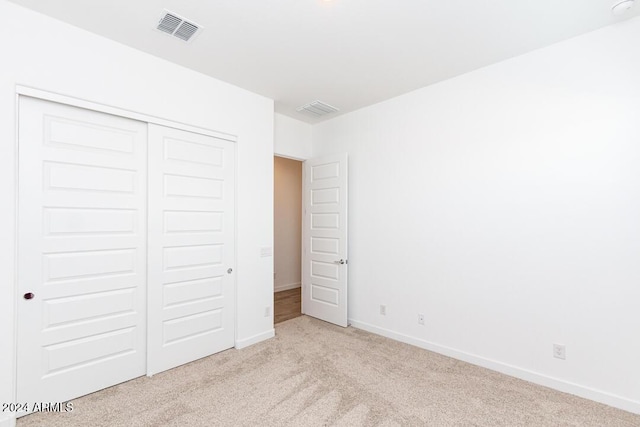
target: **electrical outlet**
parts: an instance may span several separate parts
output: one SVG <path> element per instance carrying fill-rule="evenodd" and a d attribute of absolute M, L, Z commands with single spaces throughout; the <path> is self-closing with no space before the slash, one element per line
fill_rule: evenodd
<path fill-rule="evenodd" d="M 424 314 L 418 314 L 418 324 L 423 325 L 425 324 Z"/>
<path fill-rule="evenodd" d="M 565 345 L 559 344 L 553 344 L 553 357 L 556 358 L 564 360 L 566 359 L 566 349 Z"/>
<path fill-rule="evenodd" d="M 269 317 L 271 314 L 271 308 L 272 307 L 269 306 L 265 307 L 264 313 L 264 317 Z"/>
<path fill-rule="evenodd" d="M 386 314 L 386 305 L 380 305 L 380 315 L 381 315 L 385 316 Z"/>

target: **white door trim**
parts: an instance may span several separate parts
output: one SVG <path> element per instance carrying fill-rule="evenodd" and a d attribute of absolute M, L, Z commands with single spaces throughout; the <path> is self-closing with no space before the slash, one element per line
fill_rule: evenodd
<path fill-rule="evenodd" d="M 30 87 L 21 85 L 16 85 L 16 92 L 18 96 L 26 96 L 68 105 L 136 120 L 143 122 L 155 124 L 209 136 L 234 142 L 237 142 L 237 136 L 230 134 L 187 124 L 128 110 L 73 97 Z"/>

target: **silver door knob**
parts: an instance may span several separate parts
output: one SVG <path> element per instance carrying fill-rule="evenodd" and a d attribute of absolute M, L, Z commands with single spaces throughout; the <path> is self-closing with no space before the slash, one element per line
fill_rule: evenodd
<path fill-rule="evenodd" d="M 344 264 L 346 263 L 345 260 L 341 259 L 339 260 L 334 261 L 334 263 L 339 264 Z"/>
<path fill-rule="evenodd" d="M 227 273 L 230 274 L 234 271 L 233 270 L 232 268 L 228 268 Z"/>

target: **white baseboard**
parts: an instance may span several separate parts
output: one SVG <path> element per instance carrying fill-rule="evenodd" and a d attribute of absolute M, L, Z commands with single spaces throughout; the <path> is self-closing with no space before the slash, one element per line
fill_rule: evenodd
<path fill-rule="evenodd" d="M 236 340 L 235 345 L 235 349 L 240 349 L 245 348 L 258 343 L 265 340 L 275 337 L 275 329 L 272 328 L 271 330 L 261 333 L 245 339 L 240 340 Z"/>
<path fill-rule="evenodd" d="M 640 401 L 636 401 L 602 391 L 566 381 L 497 361 L 460 351 L 424 340 L 399 333 L 349 318 L 350 325 L 356 328 L 412 345 L 447 356 L 527 381 L 598 402 L 633 413 L 640 414 Z"/>
<path fill-rule="evenodd" d="M 0 418 L 0 427 L 15 427 L 16 425 L 16 418 L 13 416 L 8 416 L 10 417 Z"/>
<path fill-rule="evenodd" d="M 274 285 L 274 293 L 293 289 L 300 288 L 302 283 L 298 282 L 296 283 L 286 284 Z"/>

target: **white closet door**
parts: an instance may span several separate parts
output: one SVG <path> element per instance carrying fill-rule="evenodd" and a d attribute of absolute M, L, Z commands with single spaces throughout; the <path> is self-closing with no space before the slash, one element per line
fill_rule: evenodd
<path fill-rule="evenodd" d="M 19 117 L 19 188 L 18 309 L 17 401 L 24 403 L 64 401 L 146 374 L 146 162 L 147 124 L 136 121 L 25 97 L 20 100 Z"/>
<path fill-rule="evenodd" d="M 234 264 L 235 260 L 234 233 L 234 143 L 220 139 L 150 124 L 149 129 L 149 312 L 148 371 L 149 375 L 195 360 L 234 346 Z"/>

